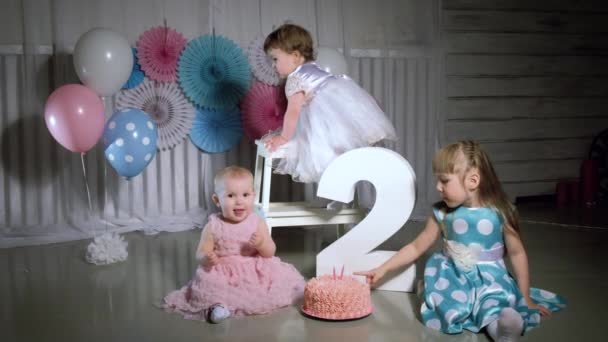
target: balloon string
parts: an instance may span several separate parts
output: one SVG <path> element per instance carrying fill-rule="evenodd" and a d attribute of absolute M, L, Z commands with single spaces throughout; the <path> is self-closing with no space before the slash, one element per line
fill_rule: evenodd
<path fill-rule="evenodd" d="M 108 232 L 108 223 L 106 211 L 107 209 L 107 194 L 108 182 L 107 163 L 104 158 L 103 165 L 103 206 L 100 206 L 101 214 L 103 218 L 105 229 L 104 233 L 107 234 Z M 105 113 L 107 117 L 109 114 L 107 110 L 109 108 L 115 108 L 115 104 L 111 102 L 108 104 L 106 100 L 112 101 L 112 98 L 108 98 L 104 97 L 103 99 L 102 97 Z"/>
<path fill-rule="evenodd" d="M 86 171 L 84 159 L 84 153 L 81 153 L 81 158 L 83 173 L 84 181 L 87 194 L 89 211 L 89 213 L 92 217 L 92 208 L 90 191 L 89 189 L 87 175 L 86 176 Z"/>
<path fill-rule="evenodd" d="M 108 231 L 108 222 L 106 218 L 106 214 L 107 194 L 107 165 L 105 161 L 104 161 L 103 165 L 104 175 L 104 193 L 103 212 L 103 218 L 105 226 L 105 233 L 109 232 Z"/>

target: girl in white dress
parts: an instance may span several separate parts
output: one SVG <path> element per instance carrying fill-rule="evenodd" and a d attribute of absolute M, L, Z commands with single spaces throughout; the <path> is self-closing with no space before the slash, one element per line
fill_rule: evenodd
<path fill-rule="evenodd" d="M 273 60 L 273 65 L 280 76 L 287 79 L 285 88 L 288 104 L 282 129 L 268 134 L 262 140 L 269 151 L 282 150 L 281 157 L 274 166 L 276 173 L 289 174 L 296 181 L 308 183 L 318 183 L 323 172 L 334 159 L 343 153 L 357 148 L 375 145 L 383 140 L 397 140 L 394 127 L 372 97 L 351 79 L 344 75 L 334 75 L 325 71 L 314 63 L 312 38 L 304 28 L 291 24 L 284 24 L 274 31 L 265 39 L 264 48 Z"/>

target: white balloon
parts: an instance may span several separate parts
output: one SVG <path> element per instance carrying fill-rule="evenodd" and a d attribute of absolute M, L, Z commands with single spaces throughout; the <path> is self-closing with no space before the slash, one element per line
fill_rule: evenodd
<path fill-rule="evenodd" d="M 335 49 L 326 47 L 319 47 L 317 50 L 316 64 L 324 70 L 331 73 L 335 75 L 348 74 L 348 66 L 346 61 L 344 57 L 340 52 Z"/>
<path fill-rule="evenodd" d="M 82 35 L 78 40 L 74 49 L 73 58 L 75 70 L 83 84 L 93 90 L 101 96 L 110 96 L 117 92 L 123 86 L 130 76 L 133 64 L 133 57 L 131 48 L 127 40 L 121 35 L 111 30 L 103 28 L 94 28 Z"/>

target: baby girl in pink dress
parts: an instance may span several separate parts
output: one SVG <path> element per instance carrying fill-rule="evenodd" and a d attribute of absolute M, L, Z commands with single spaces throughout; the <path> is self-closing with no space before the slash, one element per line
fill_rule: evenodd
<path fill-rule="evenodd" d="M 290 264 L 282 262 L 275 254 L 276 246 L 270 235 L 266 224 L 258 215 L 252 212 L 254 199 L 253 177 L 250 171 L 240 167 L 230 166 L 219 172 L 215 178 L 215 193 L 213 197 L 214 203 L 221 208 L 221 214 L 212 214 L 203 230 L 196 254 L 196 258 L 200 263 L 192 280 L 185 286 L 168 294 L 164 299 L 163 307 L 168 311 L 181 313 L 186 319 L 199 319 L 217 323 L 232 315 L 237 316 L 268 313 L 276 309 L 290 305 L 302 297 L 305 281 L 301 274 Z"/>

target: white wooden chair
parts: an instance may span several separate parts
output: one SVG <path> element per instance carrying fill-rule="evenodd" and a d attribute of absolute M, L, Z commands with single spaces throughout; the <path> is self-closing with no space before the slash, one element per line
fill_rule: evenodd
<path fill-rule="evenodd" d="M 254 179 L 254 188 L 256 195 L 255 204 L 265 218 L 271 234 L 273 227 L 301 226 L 318 225 L 341 225 L 337 227 L 339 235 L 343 230 L 343 225 L 349 223 L 355 223 L 360 221 L 364 218 L 365 214 L 360 208 L 346 208 L 338 210 L 329 210 L 325 208 L 313 207 L 307 202 L 270 202 L 270 193 L 272 169 L 272 163 L 273 159 L 282 157 L 282 150 L 278 150 L 271 153 L 267 150 L 261 141 L 256 140 L 257 152 Z"/>

